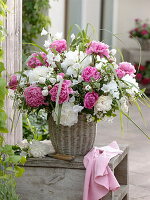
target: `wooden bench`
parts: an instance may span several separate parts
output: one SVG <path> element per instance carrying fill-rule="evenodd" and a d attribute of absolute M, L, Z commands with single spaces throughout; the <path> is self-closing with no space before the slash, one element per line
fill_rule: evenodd
<path fill-rule="evenodd" d="M 27 163 L 25 165 L 25 173 L 23 177 L 17 179 L 17 190 L 23 200 L 82 200 L 83 188 L 84 181 L 85 169 L 83 165 L 83 157 L 77 157 L 74 161 L 68 162 L 47 157 L 40 159 L 32 158 L 28 159 Z M 111 192 L 102 199 L 105 200 L 128 200 L 128 147 L 126 146 L 119 147 L 123 150 L 123 154 L 117 156 L 112 159 L 109 164 L 110 167 L 114 172 L 117 179 L 121 186 L 119 190 L 115 192 Z"/>

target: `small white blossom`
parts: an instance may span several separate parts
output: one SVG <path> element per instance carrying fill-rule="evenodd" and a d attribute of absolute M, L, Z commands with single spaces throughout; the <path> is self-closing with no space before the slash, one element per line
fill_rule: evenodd
<path fill-rule="evenodd" d="M 73 86 L 79 83 L 79 81 L 75 79 L 73 79 L 72 84 Z"/>
<path fill-rule="evenodd" d="M 50 80 L 49 78 L 50 82 L 54 85 L 56 83 L 56 79 L 54 78 L 50 78 Z"/>
<path fill-rule="evenodd" d="M 46 35 L 49 33 L 43 28 L 41 34 L 41 36 Z"/>
<path fill-rule="evenodd" d="M 122 97 L 119 101 L 121 106 L 122 111 L 126 113 L 128 112 L 128 100 L 126 96 Z"/>
<path fill-rule="evenodd" d="M 54 57 L 54 61 L 59 62 L 60 62 L 61 58 L 59 54 L 58 54 Z"/>
<path fill-rule="evenodd" d="M 95 65 L 95 66 L 98 70 L 102 70 L 101 69 L 103 65 L 103 63 L 101 62 Z"/>
<path fill-rule="evenodd" d="M 48 96 L 48 90 L 43 90 L 42 93 L 43 96 Z"/>
<path fill-rule="evenodd" d="M 91 114 L 88 114 L 87 116 L 86 114 L 87 122 L 92 122 L 93 120 L 93 118 Z"/>
<path fill-rule="evenodd" d="M 75 38 L 75 34 L 71 34 L 71 40 L 73 41 Z"/>
<path fill-rule="evenodd" d="M 115 55 L 117 51 L 116 49 L 112 49 L 110 52 L 111 55 L 114 56 L 115 56 Z"/>
<path fill-rule="evenodd" d="M 63 33 L 61 32 L 57 32 L 54 36 L 55 39 L 58 40 L 62 39 L 63 35 Z"/>
<path fill-rule="evenodd" d="M 50 48 L 49 47 L 51 43 L 49 40 L 45 40 L 45 42 L 43 46 L 46 48 Z"/>
<path fill-rule="evenodd" d="M 92 88 L 91 87 L 90 85 L 86 85 L 85 90 L 88 91 Z"/>
<path fill-rule="evenodd" d="M 45 84 L 46 78 L 44 77 L 40 77 L 38 81 L 39 81 L 40 84 Z"/>

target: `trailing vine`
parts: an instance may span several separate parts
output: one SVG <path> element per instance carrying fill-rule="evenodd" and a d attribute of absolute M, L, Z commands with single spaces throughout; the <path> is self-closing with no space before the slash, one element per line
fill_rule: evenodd
<path fill-rule="evenodd" d="M 15 155 L 15 151 L 14 151 L 12 146 L 10 145 L 4 144 L 4 137 L 1 133 L 7 133 L 8 131 L 6 125 L 6 121 L 7 117 L 6 113 L 4 109 L 5 96 L 7 95 L 6 82 L 4 78 L 2 77 L 2 73 L 5 69 L 3 61 L 3 55 L 2 42 L 4 41 L 6 34 L 6 32 L 3 24 L 3 20 L 6 16 L 7 9 L 6 0 L 0 0 L 0 199 L 3 200 L 18 200 L 20 199 L 18 195 L 16 193 L 16 186 L 15 177 L 21 176 L 23 174 L 24 170 L 23 168 L 18 166 L 20 164 L 24 164 L 26 160 L 23 156 Z"/>
<path fill-rule="evenodd" d="M 33 43 L 35 39 L 37 39 L 39 34 L 40 34 L 43 27 L 45 28 L 52 24 L 51 23 L 49 16 L 48 17 L 45 13 L 49 14 L 48 13 L 48 9 L 50 8 L 49 1 L 50 0 L 23 0 L 23 32 L 23 42 L 28 43 Z M 27 45 L 23 45 L 23 50 L 25 53 L 29 51 L 29 47 Z"/>

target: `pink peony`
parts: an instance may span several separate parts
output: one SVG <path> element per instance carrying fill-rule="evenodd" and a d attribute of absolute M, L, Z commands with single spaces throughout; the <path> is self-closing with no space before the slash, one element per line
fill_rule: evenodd
<path fill-rule="evenodd" d="M 136 71 L 134 66 L 130 63 L 126 62 L 121 62 L 123 63 L 120 63 L 118 68 L 116 70 L 117 75 L 120 79 L 121 78 L 128 74 L 132 76 L 134 76 L 134 74 Z"/>
<path fill-rule="evenodd" d="M 73 93 L 73 91 L 71 87 L 70 89 L 71 83 L 71 81 L 69 80 L 64 80 L 62 84 L 61 90 L 59 98 L 59 104 L 61 104 L 68 101 L 69 99 L 69 95 Z M 58 89 L 59 88 L 59 84 L 55 84 L 54 86 L 49 92 L 51 96 L 51 100 L 56 102 Z"/>
<path fill-rule="evenodd" d="M 146 30 L 142 30 L 141 33 L 143 35 L 148 35 L 150 33 Z"/>
<path fill-rule="evenodd" d="M 34 86 L 30 86 L 26 88 L 24 92 L 24 95 L 27 105 L 31 107 L 38 107 L 46 103 L 44 103 L 45 98 L 42 94 L 42 89 L 40 87 Z"/>
<path fill-rule="evenodd" d="M 95 78 L 93 79 L 97 80 L 101 78 L 100 73 L 100 71 L 99 73 L 96 67 L 87 66 L 89 67 L 84 68 L 82 72 L 82 77 L 84 81 L 89 82 L 91 81 L 91 78 Z"/>
<path fill-rule="evenodd" d="M 49 66 L 48 62 L 47 61 L 47 56 L 44 52 L 40 52 L 38 53 L 33 53 L 29 59 L 27 63 L 27 66 L 31 68 L 37 68 L 35 67 L 46 65 L 44 66 Z"/>
<path fill-rule="evenodd" d="M 50 46 L 51 49 L 55 49 L 57 52 L 61 53 L 67 49 L 67 45 L 66 40 L 62 39 L 64 40 L 55 40 Z"/>
<path fill-rule="evenodd" d="M 101 56 L 99 57 L 103 57 L 106 56 L 108 59 L 109 55 L 109 46 L 107 44 L 100 42 L 93 41 L 88 45 L 90 46 L 86 49 L 86 53 L 89 54 L 95 54 Z"/>
<path fill-rule="evenodd" d="M 90 109 L 92 109 L 94 106 L 99 97 L 97 93 L 95 92 L 90 92 L 86 93 L 86 94 L 84 98 L 84 107 Z"/>
<path fill-rule="evenodd" d="M 16 89 L 18 85 L 18 82 L 17 77 L 14 73 L 14 75 L 12 75 L 8 84 L 10 89 L 15 90 L 16 90 Z"/>

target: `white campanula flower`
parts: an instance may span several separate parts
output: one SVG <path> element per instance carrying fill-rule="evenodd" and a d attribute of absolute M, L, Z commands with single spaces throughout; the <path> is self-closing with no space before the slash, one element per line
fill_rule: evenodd
<path fill-rule="evenodd" d="M 80 52 L 79 58 L 80 62 L 80 63 L 82 67 L 83 68 L 84 68 L 91 64 L 92 60 L 92 56 L 91 55 L 87 55 L 87 54 L 81 51 Z"/>
<path fill-rule="evenodd" d="M 103 63 L 101 62 L 99 64 L 98 62 L 95 66 L 98 70 L 102 70 L 101 69 L 103 65 Z"/>
<path fill-rule="evenodd" d="M 75 34 L 71 34 L 71 40 L 73 41 L 75 38 Z"/>
<path fill-rule="evenodd" d="M 79 113 L 82 109 L 83 108 L 77 105 L 76 107 L 73 103 L 70 102 L 66 102 L 62 104 L 61 116 L 60 120 L 60 124 L 64 126 L 71 126 L 77 123 L 78 121 L 78 111 Z M 54 121 L 57 121 L 57 117 L 54 111 L 52 114 Z"/>
<path fill-rule="evenodd" d="M 74 79 L 73 78 L 72 84 L 73 86 L 78 84 L 80 82 L 78 80 Z"/>
<path fill-rule="evenodd" d="M 63 33 L 62 32 L 58 32 L 54 35 L 54 39 L 59 40 L 61 40 L 63 36 Z"/>
<path fill-rule="evenodd" d="M 101 95 L 95 105 L 94 108 L 95 113 L 99 112 L 100 111 L 104 112 L 105 114 L 105 112 L 110 110 L 112 106 L 112 98 L 109 96 L 107 96 Z"/>
<path fill-rule="evenodd" d="M 129 89 L 126 89 L 126 92 L 132 95 L 134 95 L 134 94 L 139 92 L 139 87 L 137 81 L 136 83 L 136 79 L 131 76 L 127 74 L 128 75 L 125 75 L 122 79 L 129 87 Z"/>
<path fill-rule="evenodd" d="M 114 56 L 115 56 L 115 55 L 117 51 L 116 49 L 112 49 L 110 52 L 111 55 Z"/>
<path fill-rule="evenodd" d="M 30 143 L 30 148 L 29 152 L 31 156 L 38 158 L 39 157 L 40 158 L 44 157 L 51 152 L 50 147 L 50 146 L 39 141 L 33 141 L 31 145 Z"/>
<path fill-rule="evenodd" d="M 126 96 L 123 97 L 119 100 L 122 111 L 126 113 L 128 112 L 128 100 Z"/>
<path fill-rule="evenodd" d="M 64 70 L 67 70 L 68 67 L 75 64 L 77 61 L 78 63 L 78 51 L 69 51 L 65 53 L 66 58 L 64 60 L 61 65 Z"/>
<path fill-rule="evenodd" d="M 53 54 L 50 50 L 47 55 L 47 62 L 51 65 L 54 61 L 54 52 Z"/>
<path fill-rule="evenodd" d="M 47 89 L 46 89 L 42 91 L 42 95 L 44 96 L 48 96 L 49 93 Z"/>
<path fill-rule="evenodd" d="M 101 87 L 102 92 L 103 90 L 105 94 L 106 93 L 111 91 L 115 92 L 113 91 L 118 91 L 118 87 L 117 83 L 113 80 L 107 84 L 103 84 L 102 89 Z"/>
<path fill-rule="evenodd" d="M 58 54 L 54 57 L 54 61 L 59 62 L 60 62 L 61 58 L 59 54 Z"/>
<path fill-rule="evenodd" d="M 47 35 L 48 33 L 43 27 L 41 34 L 41 36 Z"/>
<path fill-rule="evenodd" d="M 50 48 L 49 47 L 51 43 L 49 40 L 45 40 L 45 42 L 43 46 L 46 48 Z"/>
<path fill-rule="evenodd" d="M 74 101 L 75 103 L 75 97 L 73 95 L 69 100 L 69 102 L 73 103 Z"/>

